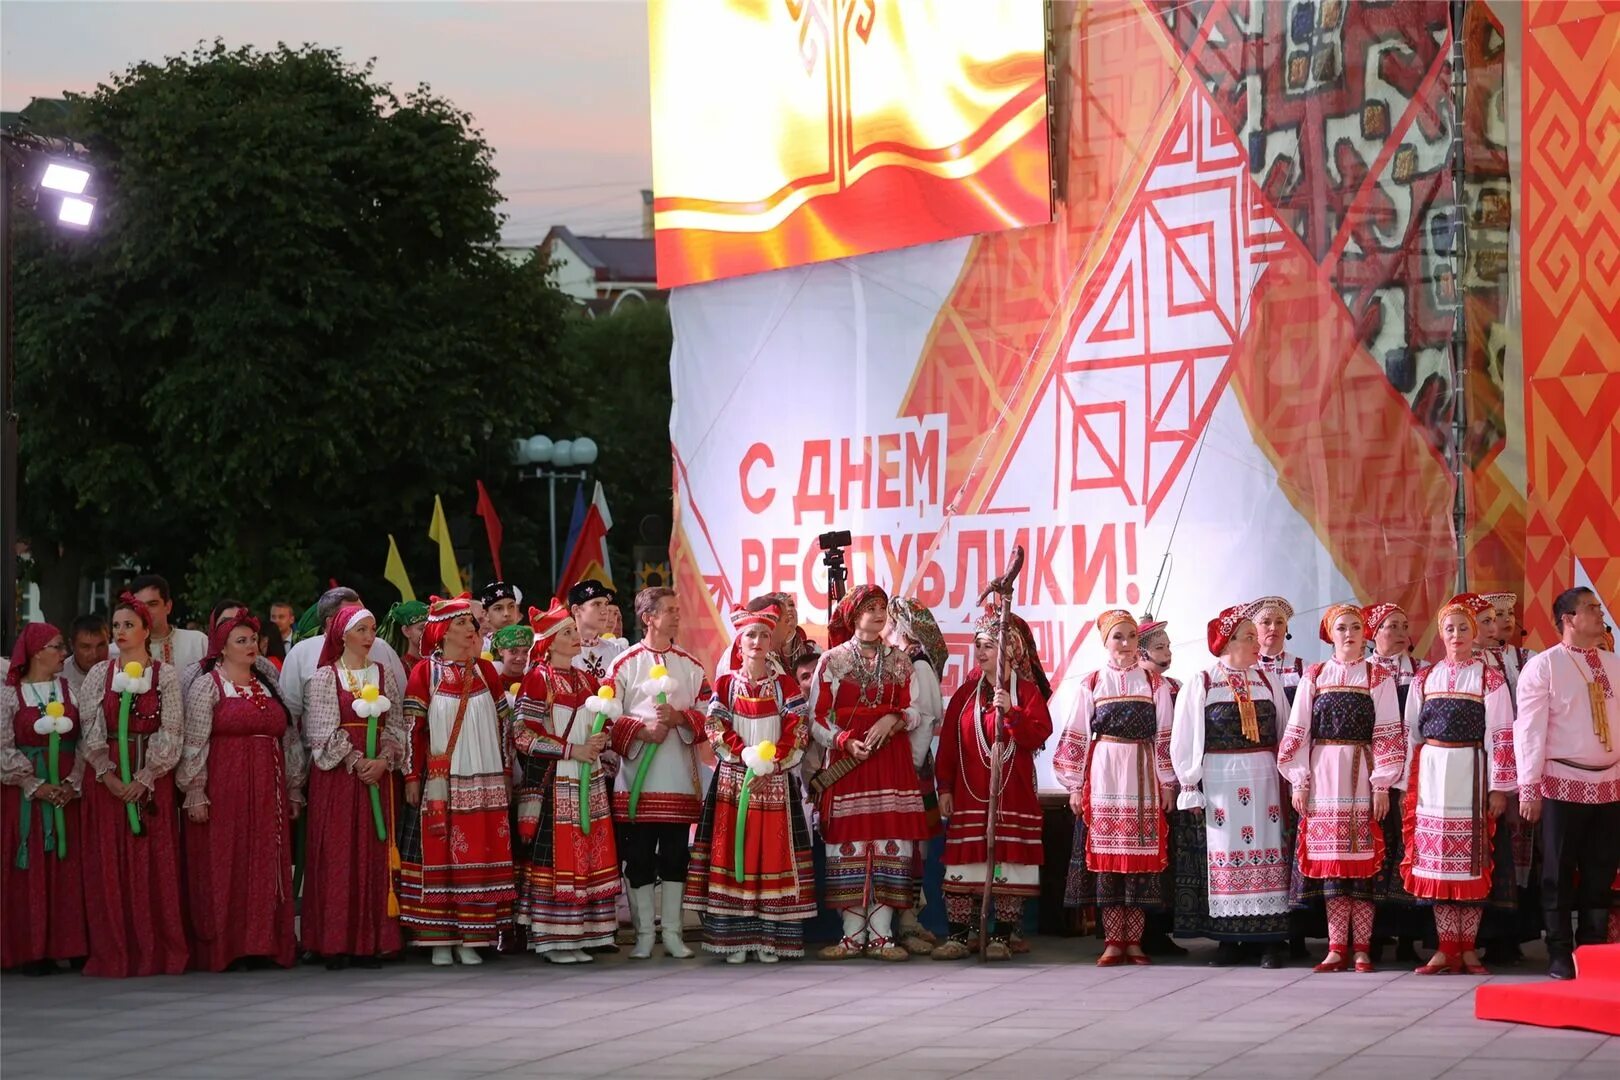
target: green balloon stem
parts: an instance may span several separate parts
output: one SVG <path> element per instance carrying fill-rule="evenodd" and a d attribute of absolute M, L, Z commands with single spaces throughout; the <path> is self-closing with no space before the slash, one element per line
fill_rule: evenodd
<path fill-rule="evenodd" d="M 368 785 L 376 833 L 379 841 L 387 842 L 388 837 L 381 801 L 380 791 L 377 784 Z M 378 716 L 374 713 L 367 718 L 366 755 L 368 759 L 375 759 L 377 755 L 378 733 Z"/>
<path fill-rule="evenodd" d="M 592 770 L 591 762 L 580 761 L 578 775 L 579 792 L 578 797 L 581 832 L 587 836 L 591 830 L 589 799 L 589 788 Z M 603 730 L 607 719 L 605 714 L 598 713 L 590 734 L 595 735 Z"/>
<path fill-rule="evenodd" d="M 751 786 L 756 774 L 752 768 L 747 768 L 739 793 L 737 818 L 734 833 L 734 880 L 739 884 L 743 883 L 745 878 L 744 864 L 746 829 L 746 823 Z"/>
<path fill-rule="evenodd" d="M 48 780 L 54 786 L 61 786 L 60 766 L 60 733 L 51 731 L 48 741 Z M 67 855 L 67 845 L 64 807 L 53 805 L 49 810 L 53 814 L 56 843 L 56 852 L 59 859 L 65 859 Z"/>
<path fill-rule="evenodd" d="M 127 690 L 121 693 L 119 709 L 118 729 L 120 764 L 120 780 L 126 785 L 132 782 L 129 737 L 129 715 L 133 699 L 133 692 Z M 126 803 L 126 811 L 132 834 L 141 835 L 139 812 L 133 803 Z"/>

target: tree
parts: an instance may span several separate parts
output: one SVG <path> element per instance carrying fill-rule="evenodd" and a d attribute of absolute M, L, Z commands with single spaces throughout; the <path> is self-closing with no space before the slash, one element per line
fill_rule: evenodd
<path fill-rule="evenodd" d="M 649 516 L 659 519 L 659 533 L 648 542 L 665 544 L 672 512 L 671 489 L 673 463 L 669 434 L 672 397 L 670 374 L 672 330 L 668 309 L 662 302 L 621 306 L 616 313 L 592 319 L 582 315 L 568 320 L 560 348 L 573 402 L 556 430 L 569 435 L 589 435 L 600 444 L 600 457 L 594 473 L 603 482 L 616 525 L 609 535 L 610 554 L 621 594 L 627 594 L 634 584 L 633 546 L 642 543 L 641 522 Z"/>
<path fill-rule="evenodd" d="M 228 593 L 260 605 L 272 596 L 306 598 L 331 577 L 391 599 L 380 578 L 388 532 L 395 532 L 413 569 L 434 566 L 424 533 L 435 492 L 456 517 L 470 511 L 475 478 L 509 492 L 511 440 L 557 421 L 558 347 L 566 302 L 545 283 L 543 266 L 515 267 L 494 251 L 499 222 L 490 150 L 467 116 L 423 85 L 401 96 L 328 48 L 230 49 L 218 42 L 157 64 L 141 62 L 75 101 L 70 134 L 89 148 L 103 188 L 95 236 L 70 245 L 33 226 L 17 234 L 16 331 L 22 477 L 20 520 L 37 556 L 72 578 L 123 557 L 183 579 L 194 609 Z M 538 563 L 531 522 L 514 512 L 508 558 Z M 73 598 L 46 588 L 47 614 L 70 615 Z"/>

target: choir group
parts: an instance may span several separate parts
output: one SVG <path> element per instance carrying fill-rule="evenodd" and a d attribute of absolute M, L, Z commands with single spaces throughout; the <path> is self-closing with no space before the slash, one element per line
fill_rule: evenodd
<path fill-rule="evenodd" d="M 1331 659 L 1308 664 L 1285 651 L 1293 608 L 1279 596 L 1231 606 L 1207 625 L 1212 663 L 1184 682 L 1173 678 L 1166 624 L 1110 609 L 1095 620 L 1108 663 L 1079 678 L 1073 711 L 1055 729 L 1050 686 L 1028 624 L 994 602 L 975 626 L 972 671 L 947 701 L 940 686 L 949 650 L 930 611 L 862 585 L 837 604 L 822 654 L 804 636 L 791 595 L 770 593 L 730 613 L 734 636 L 714 673 L 677 643 L 681 613 L 673 590 L 649 587 L 634 598 L 637 644 L 615 635 L 616 596 L 589 580 L 541 612 L 503 581 L 462 598 L 396 604 L 381 621 L 349 589 L 330 590 L 310 613 L 310 634 L 274 663 L 260 652 L 260 623 L 237 601 L 216 604 L 206 634 L 170 628 L 168 584 L 147 576 L 112 607 L 110 654 L 87 669 L 55 626 L 33 622 L 19 636 L 0 694 L 1 967 L 44 975 L 69 962 L 91 975 L 126 976 L 294 964 L 302 951 L 333 968 L 376 965 L 414 945 L 439 965 L 480 963 L 487 950 L 530 950 L 557 964 L 585 963 L 615 946 L 622 906 L 635 933 L 630 957 L 691 957 L 682 926 L 688 914 L 702 927 L 702 947 L 733 964 L 803 956 L 805 922 L 821 908 L 837 912 L 842 931 L 821 958 L 960 959 L 975 951 L 983 918 L 988 960 L 1029 950 L 1019 928 L 1046 861 L 1035 757 L 1057 730 L 1053 769 L 1076 815 L 1065 902 L 1099 915 L 1103 966 L 1151 963 L 1142 944 L 1164 934 L 1217 941 L 1216 963 L 1281 964 L 1311 936 L 1328 940 L 1318 971 L 1373 970 L 1376 939 L 1432 945 L 1419 973 L 1484 972 L 1477 945 L 1502 960 L 1544 933 L 1553 976 L 1570 977 L 1573 946 L 1620 937 L 1620 746 L 1608 722 L 1620 669 L 1594 593 L 1572 588 L 1552 608 L 1561 641 L 1535 655 L 1517 645 L 1512 594 L 1455 596 L 1434 616 L 1444 659 L 1414 661 L 1410 617 L 1394 604 L 1330 606 L 1319 622 Z M 925 851 L 943 833 L 945 939 L 918 923 Z"/>

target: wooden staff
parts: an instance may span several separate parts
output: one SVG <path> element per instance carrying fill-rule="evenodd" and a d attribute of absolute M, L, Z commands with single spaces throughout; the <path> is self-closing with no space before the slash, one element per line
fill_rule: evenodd
<path fill-rule="evenodd" d="M 993 714 L 995 735 L 989 762 L 990 776 L 985 830 L 986 872 L 982 895 L 978 943 L 980 962 L 987 961 L 987 949 L 993 904 L 992 888 L 997 867 L 996 852 L 996 824 L 1000 798 L 1002 750 L 1006 739 L 1002 713 L 997 709 Z M 999 595 L 999 607 L 994 685 L 997 692 L 1005 688 L 1005 662 L 1007 638 L 1012 610 L 1014 585 L 1023 568 L 1025 557 L 1023 546 L 1014 545 L 1007 571 L 988 584 L 978 598 L 981 605 L 992 594 Z"/>

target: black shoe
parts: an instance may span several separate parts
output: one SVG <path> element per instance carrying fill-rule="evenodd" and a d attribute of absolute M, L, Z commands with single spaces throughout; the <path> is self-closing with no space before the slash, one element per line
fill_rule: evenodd
<path fill-rule="evenodd" d="M 1242 963 L 1244 958 L 1241 946 L 1236 942 L 1222 942 L 1218 943 L 1215 955 L 1209 962 L 1209 966 L 1224 967 L 1236 966 Z"/>
<path fill-rule="evenodd" d="M 1260 961 L 1260 968 L 1268 970 L 1273 970 L 1283 968 L 1287 965 L 1287 951 L 1284 945 L 1278 943 L 1266 946 Z"/>
<path fill-rule="evenodd" d="M 1188 950 L 1173 941 L 1168 934 L 1161 932 L 1145 934 L 1140 947 L 1147 956 L 1184 956 L 1188 954 Z"/>
<path fill-rule="evenodd" d="M 56 965 L 54 961 L 48 960 L 39 960 L 22 965 L 17 969 L 20 974 L 29 977 L 42 977 L 56 973 Z"/>
<path fill-rule="evenodd" d="M 324 963 L 325 967 L 328 971 L 336 971 L 345 969 L 350 966 L 350 957 L 343 955 L 335 955 L 327 958 Z"/>
<path fill-rule="evenodd" d="M 1575 966 L 1572 953 L 1565 951 L 1550 953 L 1548 971 L 1548 977 L 1557 980 L 1573 980 L 1576 976 Z"/>
<path fill-rule="evenodd" d="M 1295 960 L 1308 959 L 1310 955 L 1304 937 L 1297 937 L 1290 940 L 1288 953 L 1289 959 Z"/>
<path fill-rule="evenodd" d="M 1487 948 L 1486 956 L 1491 964 L 1497 966 L 1516 966 L 1524 960 L 1523 952 L 1519 942 L 1509 939 L 1499 939 Z"/>
<path fill-rule="evenodd" d="M 349 958 L 350 966 L 358 969 L 373 970 L 381 969 L 383 965 L 382 958 L 375 956 L 356 956 Z"/>
<path fill-rule="evenodd" d="M 1585 909 L 1578 912 L 1575 940 L 1578 945 L 1596 945 L 1605 944 L 1607 940 L 1607 930 L 1609 911 L 1608 907 L 1596 909 Z"/>

